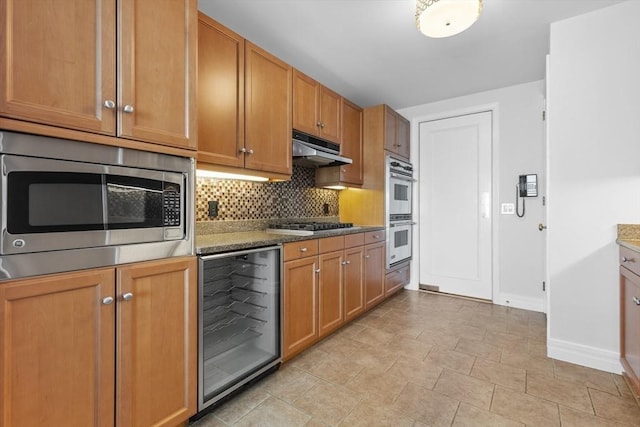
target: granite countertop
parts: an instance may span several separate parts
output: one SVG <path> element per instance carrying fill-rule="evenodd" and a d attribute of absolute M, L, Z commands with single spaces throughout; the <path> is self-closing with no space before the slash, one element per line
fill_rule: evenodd
<path fill-rule="evenodd" d="M 616 242 L 619 245 L 640 253 L 640 225 L 636 224 L 618 224 L 617 231 L 618 236 Z"/>
<path fill-rule="evenodd" d="M 234 232 L 196 235 L 196 253 L 199 255 L 205 255 L 253 248 L 274 245 L 289 242 L 344 235 L 372 231 L 384 230 L 384 226 L 358 226 L 356 227 L 321 231 L 317 232 L 313 235 L 305 236 L 291 235 L 268 233 L 262 230 L 258 231 Z"/>

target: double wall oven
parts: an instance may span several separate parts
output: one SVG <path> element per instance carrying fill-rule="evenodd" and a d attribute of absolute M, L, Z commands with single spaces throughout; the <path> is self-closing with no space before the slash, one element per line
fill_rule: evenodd
<path fill-rule="evenodd" d="M 386 180 L 385 199 L 387 216 L 386 220 L 387 234 L 387 254 L 386 267 L 389 268 L 410 259 L 412 255 L 412 228 L 414 224 L 412 214 L 412 193 L 414 180 L 413 175 L 413 169 L 410 163 L 388 155 L 385 162 Z"/>

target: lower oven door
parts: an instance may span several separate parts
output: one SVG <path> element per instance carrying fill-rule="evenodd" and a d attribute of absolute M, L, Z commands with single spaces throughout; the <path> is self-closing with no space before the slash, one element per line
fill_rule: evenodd
<path fill-rule="evenodd" d="M 412 230 L 414 223 L 411 221 L 403 221 L 399 222 L 390 222 L 387 233 L 387 263 L 386 267 L 389 268 L 401 262 L 411 259 L 412 253 Z"/>

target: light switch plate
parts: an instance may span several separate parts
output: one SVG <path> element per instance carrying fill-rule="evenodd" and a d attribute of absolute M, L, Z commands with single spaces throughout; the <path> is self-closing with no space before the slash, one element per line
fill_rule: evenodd
<path fill-rule="evenodd" d="M 501 214 L 506 215 L 511 215 L 515 214 L 515 205 L 512 203 L 502 203 L 501 206 Z"/>

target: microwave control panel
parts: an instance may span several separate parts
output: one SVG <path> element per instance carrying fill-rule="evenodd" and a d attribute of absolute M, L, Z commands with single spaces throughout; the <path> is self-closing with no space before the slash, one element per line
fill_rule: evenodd
<path fill-rule="evenodd" d="M 181 196 L 178 187 L 170 186 L 166 186 L 163 192 L 163 200 L 164 222 L 164 227 L 180 226 L 181 220 Z"/>

